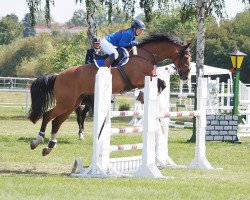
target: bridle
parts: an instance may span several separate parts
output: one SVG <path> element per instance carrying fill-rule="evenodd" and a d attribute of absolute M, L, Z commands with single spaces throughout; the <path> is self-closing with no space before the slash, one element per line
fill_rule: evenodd
<path fill-rule="evenodd" d="M 182 46 L 182 47 L 179 51 L 176 57 L 172 60 L 174 64 L 176 60 L 179 59 L 178 61 L 178 65 L 176 65 L 178 66 L 174 65 L 174 69 L 177 71 L 180 76 L 181 77 L 183 73 L 181 69 L 184 67 L 182 67 L 183 65 L 183 60 L 182 62 L 183 57 L 187 54 L 187 55 L 191 56 L 190 49 L 191 48 L 186 48 L 186 46 Z"/>
<path fill-rule="evenodd" d="M 178 64 L 179 65 L 174 67 L 174 68 L 181 76 L 181 68 L 183 67 L 181 67 L 183 63 L 182 59 L 185 54 L 187 54 L 191 56 L 190 49 L 188 48 L 186 49 L 185 47 L 187 46 L 182 46 L 182 47 L 179 51 L 177 55 L 172 61 L 174 62 L 178 59 L 179 59 Z M 154 60 L 149 62 L 154 66 L 156 65 L 156 60 L 157 58 L 161 60 L 163 60 L 166 58 L 163 58 L 157 54 L 152 52 L 149 50 L 141 46 L 139 47 L 145 51 L 150 54 L 150 55 L 153 59 L 151 60 Z M 138 57 L 143 59 L 147 61 L 148 63 L 149 61 L 149 60 L 143 56 L 139 55 L 133 55 L 129 57 Z M 131 47 L 131 50 L 129 50 L 130 53 L 132 49 Z"/>

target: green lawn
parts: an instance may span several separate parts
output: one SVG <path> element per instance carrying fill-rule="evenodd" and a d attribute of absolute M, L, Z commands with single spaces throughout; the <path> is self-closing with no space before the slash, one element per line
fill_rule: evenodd
<path fill-rule="evenodd" d="M 0 108 L 0 199 L 26 199 L 85 199 L 89 200 L 94 199 L 158 199 L 229 199 L 250 199 L 250 139 L 244 139 L 241 144 L 235 144 L 223 142 L 211 142 L 206 144 L 207 158 L 214 167 L 222 167 L 222 171 L 185 170 L 175 169 L 165 169 L 161 170 L 164 175 L 169 176 L 174 176 L 174 179 L 154 179 L 132 178 L 109 178 L 105 179 L 87 178 L 73 178 L 69 176 L 75 158 L 80 157 L 85 167 L 89 166 L 91 162 L 92 146 L 92 122 L 90 118 L 87 119 L 86 128 L 86 135 L 83 141 L 78 140 L 77 130 L 77 125 L 74 114 L 65 122 L 61 128 L 57 146 L 50 155 L 46 157 L 42 157 L 41 152 L 46 145 L 49 137 L 50 125 L 47 129 L 47 139 L 45 144 L 32 151 L 29 147 L 29 143 L 38 133 L 41 121 L 34 125 L 23 117 L 23 111 Z M 194 150 L 195 144 L 185 142 L 190 138 L 192 130 L 170 129 L 169 149 L 169 153 L 176 163 L 184 165 L 188 165 L 194 157 Z M 141 134 L 136 135 L 130 134 L 131 135 L 112 136 L 111 141 L 112 144 L 130 143 L 137 143 L 142 140 Z M 114 126 L 126 125 L 131 118 L 126 118 L 125 120 L 117 119 L 114 122 Z M 120 153 L 129 155 L 134 152 Z M 117 153 L 110 156 L 119 156 Z M 137 150 L 136 154 L 141 153 Z"/>

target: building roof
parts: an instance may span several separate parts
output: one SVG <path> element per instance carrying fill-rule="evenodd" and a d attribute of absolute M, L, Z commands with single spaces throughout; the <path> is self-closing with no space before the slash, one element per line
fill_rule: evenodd
<path fill-rule="evenodd" d="M 226 69 L 218 68 L 206 65 L 204 65 L 204 75 L 209 75 L 207 76 L 216 75 L 220 75 L 229 74 L 227 75 L 231 76 L 231 72 L 230 71 Z M 192 62 L 190 64 L 191 70 L 190 75 L 192 76 L 196 76 L 196 63 Z M 170 67 L 170 69 L 169 69 L 171 73 L 175 73 L 175 71 L 173 67 L 173 64 L 169 64 L 171 65 L 167 65 L 166 67 Z"/>
<path fill-rule="evenodd" d="M 204 65 L 204 75 L 209 75 L 207 76 L 216 75 L 221 75 L 228 74 L 230 77 L 231 73 L 228 69 L 224 69 L 210 66 L 206 65 Z M 192 62 L 190 63 L 191 69 L 191 76 L 196 75 L 196 63 Z"/>

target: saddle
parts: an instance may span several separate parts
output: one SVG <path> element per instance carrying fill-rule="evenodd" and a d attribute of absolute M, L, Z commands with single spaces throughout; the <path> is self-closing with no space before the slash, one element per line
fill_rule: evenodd
<path fill-rule="evenodd" d="M 124 65 L 128 62 L 129 58 L 129 54 L 127 50 L 126 49 L 122 47 L 118 47 L 117 50 L 119 55 L 117 59 L 113 62 L 112 67 L 119 67 Z M 94 63 L 98 68 L 103 67 L 103 65 L 105 61 L 109 56 L 108 54 L 104 55 L 102 55 L 94 54 Z"/>

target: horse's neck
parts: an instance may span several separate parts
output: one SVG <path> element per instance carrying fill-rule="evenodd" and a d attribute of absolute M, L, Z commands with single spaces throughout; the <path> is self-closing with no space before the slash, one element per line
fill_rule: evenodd
<path fill-rule="evenodd" d="M 180 48 L 176 45 L 171 43 L 163 42 L 162 43 L 158 42 L 159 43 L 150 43 L 143 46 L 142 47 L 141 49 L 145 51 L 154 55 L 154 57 L 156 64 L 157 64 L 165 59 L 174 59 L 174 56 L 178 53 L 179 49 Z M 151 58 L 152 60 L 152 55 Z"/>

